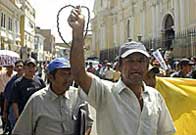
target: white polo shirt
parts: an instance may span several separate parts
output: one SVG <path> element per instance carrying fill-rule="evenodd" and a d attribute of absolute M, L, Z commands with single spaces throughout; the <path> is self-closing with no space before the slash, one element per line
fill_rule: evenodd
<path fill-rule="evenodd" d="M 142 113 L 139 102 L 134 93 L 120 80 L 116 83 L 109 82 L 101 79 L 93 75 L 92 74 L 93 79 L 88 96 L 89 103 L 96 109 L 96 113 L 97 129 L 98 135 L 167 135 L 175 133 L 175 128 L 171 117 L 163 98 L 159 92 L 153 88 L 149 87 L 144 84 L 144 91 L 142 96 L 143 98 L 143 106 Z"/>

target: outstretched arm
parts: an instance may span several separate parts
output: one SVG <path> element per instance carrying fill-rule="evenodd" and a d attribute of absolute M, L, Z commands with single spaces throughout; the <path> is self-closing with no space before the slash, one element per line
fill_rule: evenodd
<path fill-rule="evenodd" d="M 68 22 L 72 29 L 73 36 L 71 49 L 70 56 L 71 68 L 71 72 L 74 78 L 74 79 L 87 94 L 88 94 L 92 80 L 92 78 L 86 73 L 84 65 L 85 65 L 84 56 L 84 48 L 83 50 L 84 43 L 84 39 L 83 35 L 84 29 L 85 20 L 83 14 L 82 16 L 80 7 L 75 7 L 77 8 L 73 9 L 68 19 Z"/>

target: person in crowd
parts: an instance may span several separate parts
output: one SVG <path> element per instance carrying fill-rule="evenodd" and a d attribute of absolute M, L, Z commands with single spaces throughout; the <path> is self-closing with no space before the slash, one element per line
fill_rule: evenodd
<path fill-rule="evenodd" d="M 193 70 L 191 74 L 191 78 L 194 79 L 196 79 L 196 70 Z"/>
<path fill-rule="evenodd" d="M 96 109 L 97 132 L 101 135 L 166 135 L 175 133 L 175 128 L 170 114 L 163 98 L 159 92 L 153 88 L 145 85 L 144 81 L 144 76 L 148 69 L 149 61 L 150 56 L 146 50 L 145 46 L 141 43 L 132 41 L 120 46 L 119 55 L 119 66 L 121 73 L 121 79 L 116 83 L 109 81 L 105 81 L 96 76 L 85 71 L 84 64 L 84 49 L 83 51 L 84 41 L 83 33 L 84 31 L 84 24 L 85 20 L 84 17 L 81 13 L 80 7 L 75 7 L 77 8 L 73 9 L 68 19 L 68 23 L 72 28 L 73 38 L 70 55 L 71 65 L 71 69 L 74 79 L 84 91 L 87 94 L 89 103 Z"/>
<path fill-rule="evenodd" d="M 180 61 L 179 66 L 180 66 L 180 70 L 175 72 L 171 74 L 171 77 L 175 77 L 186 78 L 190 78 L 190 74 L 188 73 L 190 73 L 192 69 L 192 65 L 195 64 L 193 62 L 186 58 L 182 58 Z"/>
<path fill-rule="evenodd" d="M 176 60 L 173 65 L 175 73 L 177 70 L 177 72 L 180 71 L 180 62 L 177 60 Z"/>
<path fill-rule="evenodd" d="M 37 91 L 45 87 L 45 84 L 43 80 L 39 77 L 35 75 L 36 69 L 36 63 L 35 59 L 31 58 L 28 58 L 24 63 L 24 76 L 21 77 L 16 80 L 13 85 L 11 94 L 10 101 L 12 104 L 14 115 L 16 119 L 17 120 L 19 116 L 22 112 L 25 105 L 30 96 Z"/>
<path fill-rule="evenodd" d="M 87 71 L 92 73 L 95 74 L 96 70 L 93 66 L 92 62 L 89 62 L 89 68 L 88 66 Z"/>
<path fill-rule="evenodd" d="M 38 75 L 41 79 L 42 77 L 43 70 L 42 63 L 41 62 L 40 62 L 37 67 L 36 75 Z"/>
<path fill-rule="evenodd" d="M 193 56 L 191 59 L 193 63 L 192 69 L 191 78 L 196 79 L 196 56 Z"/>
<path fill-rule="evenodd" d="M 107 66 L 108 60 L 106 58 L 103 62 L 103 63 L 100 70 L 99 75 L 101 78 L 104 78 L 105 75 L 105 71 Z"/>
<path fill-rule="evenodd" d="M 33 94 L 27 103 L 25 107 L 23 112 L 19 118 L 13 131 L 13 135 L 85 135 L 89 134 L 92 126 L 92 121 L 89 116 L 87 102 L 83 99 L 85 95 L 80 92 L 77 88 L 71 87 L 73 80 L 71 73 L 70 64 L 68 59 L 64 58 L 56 58 L 49 63 L 48 68 L 48 75 L 50 84 L 45 88 Z"/>
<path fill-rule="evenodd" d="M 5 87 L 4 94 L 4 99 L 5 97 L 4 104 L 3 119 L 7 124 L 8 129 L 7 130 L 10 134 L 11 132 L 11 131 L 14 125 L 16 120 L 15 120 L 12 107 L 11 108 L 11 104 L 10 99 L 13 85 L 14 81 L 20 77 L 22 77 L 24 72 L 23 65 L 24 67 L 24 62 L 21 60 L 17 60 L 15 63 L 15 68 L 14 68 L 17 74 L 12 77 L 8 82 Z M 6 133 L 6 130 L 5 131 Z"/>
<path fill-rule="evenodd" d="M 121 72 L 120 74 L 119 68 L 119 64 L 117 60 L 113 65 L 114 71 L 113 77 L 114 75 L 113 80 L 115 82 L 117 82 L 120 78 Z"/>
<path fill-rule="evenodd" d="M 99 76 L 100 78 L 100 74 L 99 74 L 102 67 L 102 64 L 98 64 L 98 68 L 96 70 L 95 75 Z"/>
<path fill-rule="evenodd" d="M 171 66 L 173 66 L 173 61 L 174 57 L 173 50 L 175 49 L 172 48 L 170 48 L 166 50 L 164 54 L 164 58 L 166 62 L 167 65 Z M 174 67 L 170 67 L 172 68 Z"/>
<path fill-rule="evenodd" d="M 112 68 L 112 64 L 108 62 L 106 65 L 106 67 L 104 75 L 104 79 L 106 80 L 113 81 L 114 75 L 114 70 Z"/>
<path fill-rule="evenodd" d="M 155 88 L 156 84 L 156 77 L 158 73 L 159 75 L 159 71 L 160 72 L 158 67 L 154 67 L 150 65 L 149 64 L 148 70 L 145 75 L 144 78 L 144 80 L 147 86 L 149 86 Z"/>
<path fill-rule="evenodd" d="M 165 70 L 163 69 L 158 61 L 159 60 L 154 59 L 152 63 L 153 68 L 154 67 L 157 67 L 159 70 L 159 74 L 156 75 L 158 76 L 165 77 L 167 74 Z"/>
<path fill-rule="evenodd" d="M 5 122 L 3 118 L 4 106 L 4 90 L 7 83 L 16 73 L 14 70 L 14 63 L 7 63 L 9 64 L 3 66 L 6 68 L 1 70 L 3 71 L 0 72 L 0 101 L 1 113 L 0 113 L 2 117 L 1 116 L 3 129 L 5 128 L 6 120 Z"/>

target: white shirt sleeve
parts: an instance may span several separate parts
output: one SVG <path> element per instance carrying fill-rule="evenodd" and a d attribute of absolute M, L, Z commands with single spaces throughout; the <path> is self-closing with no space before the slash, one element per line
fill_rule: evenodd
<path fill-rule="evenodd" d="M 33 101 L 31 97 L 30 99 L 25 106 L 25 107 L 22 113 L 20 114 L 19 119 L 18 119 L 12 132 L 13 135 L 33 135 L 34 125 L 36 124 L 33 124 L 34 120 L 33 119 Z"/>
<path fill-rule="evenodd" d="M 104 105 L 105 102 L 107 98 L 107 96 L 111 95 L 109 94 L 111 90 L 111 88 L 113 83 L 109 81 L 103 80 L 96 76 L 91 74 L 92 78 L 93 78 L 92 81 L 89 91 L 88 96 L 88 100 L 89 104 L 93 106 L 95 109 L 103 105 Z"/>

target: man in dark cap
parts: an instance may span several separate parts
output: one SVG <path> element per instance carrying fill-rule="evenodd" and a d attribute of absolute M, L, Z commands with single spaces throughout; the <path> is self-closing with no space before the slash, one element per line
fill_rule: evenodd
<path fill-rule="evenodd" d="M 121 77 L 118 82 L 114 83 L 110 81 L 104 80 L 86 71 L 84 65 L 84 39 L 83 35 L 84 31 L 84 18 L 79 7 L 77 7 L 71 11 L 68 21 L 69 25 L 72 27 L 73 33 L 73 38 L 70 55 L 71 61 L 71 69 L 74 79 L 84 91 L 88 95 L 88 99 L 89 103 L 96 109 L 96 113 L 97 131 L 100 135 L 162 135 L 171 134 L 175 133 L 174 125 L 171 117 L 164 100 L 160 93 L 153 88 L 145 85 L 144 81 L 144 74 L 148 71 L 149 59 L 150 56 L 146 50 L 145 46 L 141 43 L 132 41 L 124 44 L 120 46 L 119 61 L 119 68 L 121 72 Z"/>
<path fill-rule="evenodd" d="M 35 77 L 36 67 L 36 63 L 35 59 L 31 58 L 28 58 L 24 63 L 24 76 L 21 77 L 16 80 L 13 85 L 11 94 L 10 101 L 12 104 L 14 114 L 16 119 L 18 119 L 19 115 L 21 114 L 26 103 L 30 96 L 37 91 L 45 87 L 45 83 L 44 82 L 40 77 L 36 76 Z"/>
<path fill-rule="evenodd" d="M 90 133 L 92 122 L 88 114 L 88 109 L 87 102 L 83 99 L 85 95 L 80 92 L 77 88 L 71 87 L 73 80 L 71 73 L 70 64 L 68 59 L 64 58 L 56 58 L 50 62 L 47 69 L 48 71 L 48 77 L 50 82 L 49 86 L 48 86 L 37 92 L 33 94 L 27 103 L 26 107 L 25 107 L 23 112 L 19 118 L 13 131 L 13 134 L 20 135 L 89 135 L 84 133 L 86 132 Z"/>
<path fill-rule="evenodd" d="M 144 79 L 144 80 L 146 84 L 147 85 L 152 87 L 155 88 L 156 84 L 156 77 L 159 73 L 160 72 L 159 68 L 155 66 L 149 65 L 148 72 L 145 74 Z"/>
<path fill-rule="evenodd" d="M 180 70 L 175 72 L 172 74 L 171 73 L 171 77 L 175 77 L 186 78 L 190 78 L 190 74 L 188 73 L 190 73 L 192 69 L 192 65 L 194 65 L 194 63 L 188 59 L 187 58 L 183 58 L 180 60 L 179 67 L 180 65 Z"/>

